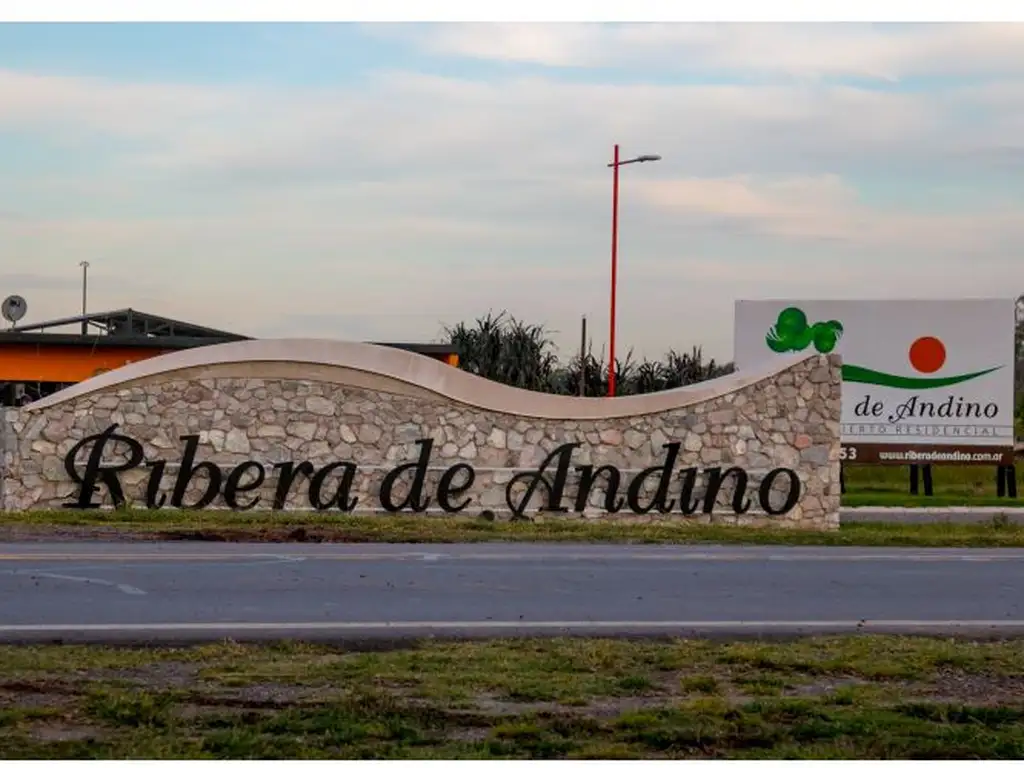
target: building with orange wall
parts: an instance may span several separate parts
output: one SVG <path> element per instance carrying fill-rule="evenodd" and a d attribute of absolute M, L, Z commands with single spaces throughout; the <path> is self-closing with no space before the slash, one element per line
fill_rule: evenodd
<path fill-rule="evenodd" d="M 0 405 L 15 405 L 42 397 L 103 372 L 158 355 L 197 346 L 246 340 L 250 337 L 140 312 L 129 308 L 112 312 L 98 313 L 18 326 L 0 332 Z M 459 365 L 454 347 L 439 344 L 389 343 L 383 345 L 401 348 L 437 359 L 451 365 Z"/>

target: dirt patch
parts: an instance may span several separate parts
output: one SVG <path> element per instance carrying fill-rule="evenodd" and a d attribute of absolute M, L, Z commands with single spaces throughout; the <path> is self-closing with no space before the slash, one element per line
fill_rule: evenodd
<path fill-rule="evenodd" d="M 452 729 L 445 734 L 446 738 L 454 741 L 465 742 L 477 742 L 482 741 L 490 735 L 492 729 L 488 727 L 467 727 Z"/>
<path fill-rule="evenodd" d="M 473 713 L 502 716 L 507 715 L 516 715 L 529 713 L 570 711 L 570 707 L 552 702 L 521 702 L 504 700 L 494 696 L 483 694 L 474 698 L 471 705 L 453 708 L 452 711 L 463 713 Z"/>
<path fill-rule="evenodd" d="M 905 684 L 904 689 L 905 695 L 936 702 L 981 705 L 1019 705 L 1024 698 L 1024 677 L 1007 677 L 967 673 L 956 670 L 944 670 L 939 672 L 929 682 Z"/>
<path fill-rule="evenodd" d="M 808 683 L 784 687 L 785 693 L 797 696 L 821 696 L 831 694 L 842 688 L 848 688 L 865 685 L 869 682 L 860 678 L 842 677 L 838 678 L 824 677 L 819 677 Z"/>
<path fill-rule="evenodd" d="M 43 679 L 41 680 L 0 680 L 0 693 L 14 697 L 19 704 L 31 696 L 42 697 L 48 697 L 55 701 L 59 701 L 66 697 L 78 695 L 79 691 L 75 686 L 55 679 Z"/>
<path fill-rule="evenodd" d="M 921 700 L 938 703 L 965 704 L 981 706 L 1018 705 L 1024 698 L 1024 677 L 1012 677 L 971 673 L 958 670 L 948 669 L 936 672 L 929 680 L 921 682 L 904 682 L 890 681 L 885 687 L 889 688 L 896 687 L 903 698 Z M 797 696 L 827 696 L 840 690 L 875 684 L 871 681 L 853 677 L 820 678 L 787 688 L 787 693 Z"/>
<path fill-rule="evenodd" d="M 56 723 L 44 723 L 33 726 L 29 731 L 30 737 L 38 741 L 51 743 L 56 742 L 98 740 L 102 733 L 97 729 L 86 726 Z"/>
<path fill-rule="evenodd" d="M 613 718 L 632 711 L 653 707 L 670 707 L 685 702 L 687 697 L 660 695 L 607 698 L 596 698 L 580 704 L 566 704 L 555 702 L 521 702 L 504 700 L 490 695 L 481 695 L 473 699 L 471 707 L 456 709 L 452 711 L 500 716 L 512 716 L 526 714 L 566 714 L 591 716 L 597 718 Z"/>
<path fill-rule="evenodd" d="M 29 525 L 7 524 L 0 526 L 0 543 L 29 542 L 35 543 L 44 542 L 96 540 L 101 541 L 150 541 L 159 540 L 157 532 L 142 530 L 126 530 L 122 528 L 94 525 L 73 526 L 51 525 Z"/>
<path fill-rule="evenodd" d="M 99 525 L 30 525 L 8 524 L 0 526 L 0 543 L 31 543 L 73 541 L 101 541 L 110 542 L 133 541 L 172 541 L 290 543 L 369 543 L 381 540 L 379 536 L 367 532 L 306 526 L 243 527 L 219 528 L 215 526 L 199 529 L 161 529 L 156 527 L 132 529 Z"/>
<path fill-rule="evenodd" d="M 114 681 L 148 688 L 189 687 L 195 685 L 199 670 L 198 665 L 178 662 L 167 662 L 138 667 L 90 670 L 84 676 L 88 681 L 107 682 Z"/>
<path fill-rule="evenodd" d="M 581 714 L 597 718 L 615 718 L 627 713 L 653 707 L 658 708 L 664 708 L 676 706 L 686 701 L 686 697 L 674 696 L 648 696 L 644 697 L 624 697 L 593 700 L 579 706 L 565 708 L 576 714 Z"/>
<path fill-rule="evenodd" d="M 12 708 L 45 709 L 58 707 L 66 701 L 66 696 L 60 693 L 36 692 L 24 692 L 16 693 L 3 690 L 0 694 L 0 708 Z"/>
<path fill-rule="evenodd" d="M 154 538 L 164 541 L 191 541 L 212 542 L 311 543 L 364 543 L 374 541 L 372 537 L 356 532 L 352 532 L 301 527 L 291 528 L 278 528 L 226 529 L 206 529 L 155 531 Z"/>
<path fill-rule="evenodd" d="M 241 705 L 235 706 L 233 701 L 229 707 L 223 702 L 218 701 L 217 703 L 189 703 L 178 706 L 173 711 L 176 718 L 184 721 L 197 720 L 208 720 L 218 718 L 240 718 L 244 721 L 256 721 L 265 715 L 267 711 L 265 707 Z M 274 709 L 281 708 L 280 705 L 275 705 Z"/>
<path fill-rule="evenodd" d="M 26 525 L 14 523 L 0 525 L 0 543 L 8 544 L 21 542 L 30 543 L 57 542 L 85 542 L 89 541 L 108 542 L 160 542 L 160 531 L 142 528 L 132 529 L 111 525 Z"/>
<path fill-rule="evenodd" d="M 271 683 L 226 689 L 221 688 L 208 692 L 197 692 L 189 696 L 189 702 L 209 706 L 245 708 L 279 708 L 294 704 L 311 704 L 329 701 L 340 693 L 337 688 L 276 684 Z"/>

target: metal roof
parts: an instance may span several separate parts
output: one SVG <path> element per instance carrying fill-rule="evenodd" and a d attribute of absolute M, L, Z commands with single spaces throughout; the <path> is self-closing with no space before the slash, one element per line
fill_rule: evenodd
<path fill-rule="evenodd" d="M 251 340 L 252 337 L 180 321 L 128 308 L 109 312 L 93 313 L 22 325 L 0 330 L 0 344 L 43 344 L 55 346 L 105 346 L 146 347 L 168 349 L 180 349 L 225 342 Z M 445 355 L 456 353 L 455 347 L 447 344 L 420 343 L 368 342 L 375 345 L 392 347 L 427 355 Z M 83 323 L 101 332 L 84 335 L 81 331 L 61 330 L 55 333 L 46 331 L 72 326 L 82 327 Z"/>
<path fill-rule="evenodd" d="M 17 326 L 3 331 L 5 333 L 21 333 L 59 328 L 65 326 L 86 324 L 110 336 L 125 337 L 184 337 L 192 339 L 214 339 L 224 341 L 234 341 L 247 340 L 251 337 L 184 322 L 127 308 L 110 312 L 94 313 Z"/>

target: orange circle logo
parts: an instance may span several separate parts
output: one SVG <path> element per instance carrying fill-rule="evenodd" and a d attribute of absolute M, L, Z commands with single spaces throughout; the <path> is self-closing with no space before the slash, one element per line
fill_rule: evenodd
<path fill-rule="evenodd" d="M 912 344 L 909 351 L 909 360 L 913 368 L 922 373 L 929 374 L 938 371 L 944 364 L 946 360 L 946 350 L 944 345 L 937 337 L 925 336 L 917 339 Z"/>

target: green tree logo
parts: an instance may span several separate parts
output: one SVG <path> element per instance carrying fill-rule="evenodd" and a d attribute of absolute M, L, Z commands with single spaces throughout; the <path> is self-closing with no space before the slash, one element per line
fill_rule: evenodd
<path fill-rule="evenodd" d="M 833 351 L 843 334 L 843 325 L 837 320 L 822 321 L 810 325 L 804 312 L 796 307 L 789 307 L 780 312 L 775 324 L 765 336 L 767 346 L 775 353 L 802 351 L 813 345 L 818 353 L 827 354 Z M 982 370 L 942 377 L 926 376 L 907 376 L 873 369 L 845 362 L 842 366 L 842 381 L 909 390 L 926 390 L 952 386 L 998 371 L 1002 366 Z M 945 358 L 945 350 L 937 336 L 920 337 L 911 345 L 909 355 L 911 366 L 917 370 L 931 374 L 941 368 Z M 937 364 L 923 367 L 914 359 L 922 353 L 918 348 L 923 342 L 927 342 L 929 347 L 939 346 Z"/>
<path fill-rule="evenodd" d="M 766 343 L 771 350 L 777 353 L 806 350 L 812 343 L 817 352 L 827 354 L 833 351 L 842 335 L 844 326 L 837 320 L 821 321 L 809 326 L 806 314 L 798 307 L 789 307 L 780 312 L 775 325 L 766 333 Z"/>

